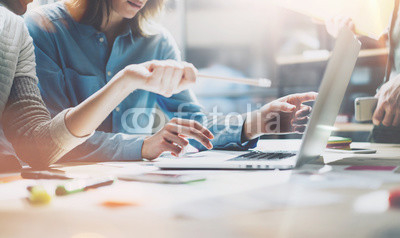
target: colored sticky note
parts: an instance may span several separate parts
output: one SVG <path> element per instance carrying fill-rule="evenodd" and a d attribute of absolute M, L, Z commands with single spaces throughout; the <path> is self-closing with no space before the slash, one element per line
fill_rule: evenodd
<path fill-rule="evenodd" d="M 345 170 L 355 170 L 360 171 L 364 170 L 375 171 L 390 171 L 394 170 L 397 166 L 373 166 L 362 165 L 358 166 L 351 166 L 346 168 Z"/>
<path fill-rule="evenodd" d="M 352 143 L 352 139 L 348 138 L 341 137 L 331 136 L 328 141 L 327 148 L 336 149 L 346 149 L 350 150 L 350 144 Z"/>

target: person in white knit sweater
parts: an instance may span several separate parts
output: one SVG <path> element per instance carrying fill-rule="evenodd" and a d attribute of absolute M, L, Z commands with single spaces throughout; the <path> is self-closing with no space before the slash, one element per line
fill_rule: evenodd
<path fill-rule="evenodd" d="M 109 83 L 96 93 L 76 107 L 67 109 L 57 115 L 52 120 L 41 97 L 37 84 L 35 57 L 32 41 L 21 17 L 16 15 L 25 13 L 27 5 L 33 0 L 0 0 L 0 115 L 2 119 L 1 123 L 6 137 L 11 143 L 18 157 L 32 167 L 37 168 L 45 168 L 54 163 L 66 153 L 89 138 L 94 131 L 114 108 L 123 101 L 123 99 L 136 89 L 146 89 L 162 95 L 170 94 L 171 87 L 164 82 L 176 82 L 172 90 L 176 93 L 186 89 L 196 81 L 196 69 L 190 64 L 183 62 L 160 61 L 143 63 L 139 65 L 131 65 L 114 77 Z M 212 133 L 198 123 L 180 119 L 175 119 L 172 124 L 181 127 L 190 127 L 185 136 L 196 139 L 207 146 L 213 137 Z M 4 170 L 17 161 L 8 155 L 3 149 L 0 153 L 0 170 Z M 166 68 L 179 72 L 184 76 L 178 79 L 164 73 Z"/>

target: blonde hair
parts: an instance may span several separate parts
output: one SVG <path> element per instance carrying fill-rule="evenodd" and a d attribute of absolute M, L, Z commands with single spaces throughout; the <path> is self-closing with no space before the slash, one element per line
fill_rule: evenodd
<path fill-rule="evenodd" d="M 136 37 L 144 37 L 149 34 L 150 24 L 151 20 L 155 18 L 159 13 L 161 13 L 164 7 L 165 0 L 148 0 L 144 7 L 137 13 L 135 17 L 131 19 L 127 19 L 127 21 L 132 30 L 133 36 Z M 86 24 L 91 25 L 99 31 L 103 20 L 105 16 L 107 22 L 110 15 L 111 9 L 111 0 L 89 0 L 84 14 L 80 22 Z"/>

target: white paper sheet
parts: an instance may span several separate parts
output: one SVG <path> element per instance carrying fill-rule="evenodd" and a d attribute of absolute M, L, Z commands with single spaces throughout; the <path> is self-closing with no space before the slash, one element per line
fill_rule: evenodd
<path fill-rule="evenodd" d="M 258 211 L 271 210 L 295 207 L 301 207 L 325 205 L 335 203 L 341 200 L 341 196 L 330 193 L 306 189 L 300 186 L 293 186 L 284 186 L 264 187 L 245 192 L 195 201 L 178 205 L 173 210 L 176 217 L 201 219 L 218 217 L 241 213 L 248 213 Z"/>

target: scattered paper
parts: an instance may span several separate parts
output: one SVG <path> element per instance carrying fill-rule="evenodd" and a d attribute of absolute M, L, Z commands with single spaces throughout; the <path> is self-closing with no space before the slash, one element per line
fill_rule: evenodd
<path fill-rule="evenodd" d="M 292 175 L 290 183 L 301 185 L 301 186 L 314 189 L 324 189 L 341 188 L 364 189 L 375 189 L 379 188 L 382 184 L 381 178 L 369 177 L 364 174 L 359 174 L 348 171 L 345 171 L 343 166 L 329 166 L 305 165 L 302 169 L 297 171 Z"/>
<path fill-rule="evenodd" d="M 341 183 L 343 187 L 351 188 L 349 187 L 360 188 L 375 189 L 379 188 L 382 184 L 387 183 L 400 183 L 400 174 L 393 172 L 393 170 L 388 171 L 384 170 L 346 170 L 347 167 L 352 166 L 365 166 L 364 164 L 368 164 L 366 166 L 390 166 L 397 167 L 398 161 L 387 159 L 395 165 L 387 165 L 387 162 L 379 165 L 373 165 L 381 162 L 375 162 L 377 160 L 370 161 L 371 159 L 362 158 L 362 160 L 357 163 L 355 162 L 356 165 L 352 165 L 352 163 L 341 163 L 338 165 L 333 165 L 333 163 L 323 166 L 319 166 L 320 169 L 318 169 L 318 165 L 307 165 L 302 169 L 303 173 L 306 172 L 314 172 L 314 174 L 328 178 L 329 178 L 330 183 L 326 181 L 320 183 L 321 187 L 325 186 L 329 189 L 330 184 L 333 185 L 335 184 L 339 186 Z M 320 171 L 324 169 L 324 172 Z M 380 161 L 383 159 L 378 159 Z"/>
<path fill-rule="evenodd" d="M 175 216 L 179 217 L 199 219 L 212 218 L 230 215 L 234 214 L 247 213 L 258 211 L 281 209 L 291 207 L 303 207 L 325 205 L 335 203 L 341 201 L 341 197 L 335 194 L 306 189 L 300 186 L 286 185 L 288 186 L 269 187 L 265 187 L 241 193 L 194 201 L 177 205 L 174 209 Z"/>
<path fill-rule="evenodd" d="M 373 157 L 348 157 L 340 160 L 339 160 L 329 163 L 329 165 L 338 165 L 357 166 L 400 166 L 400 160 L 398 159 L 389 159 Z"/>
<path fill-rule="evenodd" d="M 362 170 L 375 171 L 392 171 L 397 167 L 395 166 L 367 166 L 363 165 L 365 166 L 351 166 L 346 168 L 345 170 L 354 170 L 358 171 Z"/>
<path fill-rule="evenodd" d="M 353 207 L 354 211 L 361 213 L 382 213 L 388 210 L 389 204 L 388 200 L 389 196 L 389 195 L 388 191 L 376 191 L 361 196 L 358 198 L 356 200 Z"/>
<path fill-rule="evenodd" d="M 36 185 L 36 182 L 31 180 L 19 180 L 17 181 L 1 184 L 0 185 L 0 201 L 18 199 L 25 198 L 29 196 L 29 193 L 26 187 Z"/>

